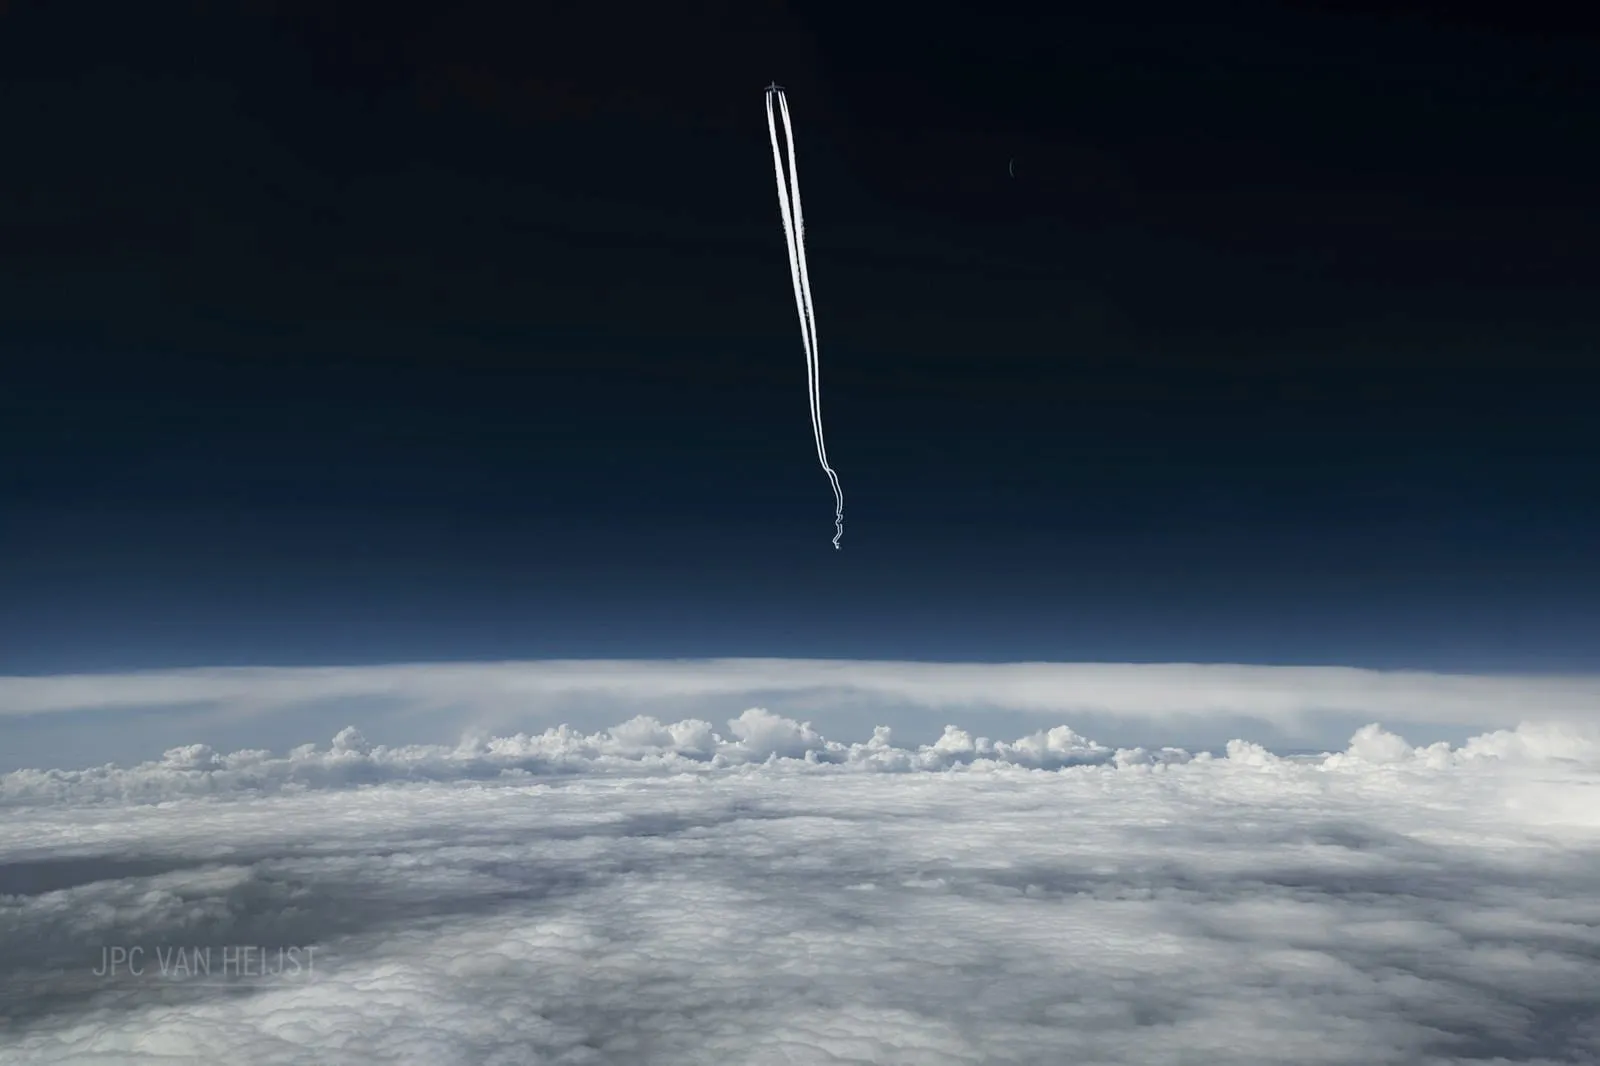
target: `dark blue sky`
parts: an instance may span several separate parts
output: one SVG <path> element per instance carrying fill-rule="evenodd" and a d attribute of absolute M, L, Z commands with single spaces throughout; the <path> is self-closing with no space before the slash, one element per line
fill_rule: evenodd
<path fill-rule="evenodd" d="M 1335 14 L 1318 5 L 1245 4 L 1208 23 L 1189 5 L 1131 4 L 1114 16 L 918 8 L 918 18 L 887 20 L 840 5 L 700 4 L 687 13 L 589 3 L 512 16 L 507 5 L 328 4 L 195 5 L 155 19 L 129 5 L 11 5 L 0 17 L 0 353 L 0 671 L 582 655 L 759 655 L 1256 661 L 1488 669 L 1594 669 L 1600 640 L 1596 399 L 1600 264 L 1600 37 L 1523 9 L 1514 25 L 1459 6 Z M 760 89 L 773 78 L 787 85 L 801 154 L 829 449 L 847 495 L 844 551 L 831 550 L 831 492 L 815 461 Z"/>

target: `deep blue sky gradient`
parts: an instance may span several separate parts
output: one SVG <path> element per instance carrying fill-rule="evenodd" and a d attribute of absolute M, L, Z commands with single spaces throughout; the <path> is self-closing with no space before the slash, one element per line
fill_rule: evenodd
<path fill-rule="evenodd" d="M 1147 3 L 1113 16 L 976 14 L 928 6 L 911 22 L 821 8 L 711 4 L 685 15 L 593 5 L 517 17 L 488 6 L 332 5 L 68 16 L 25 6 L 0 15 L 0 118 L 10 138 L 0 200 L 0 672 L 554 656 L 757 655 L 1009 659 L 1218 660 L 1482 669 L 1594 669 L 1600 640 L 1596 392 L 1600 47 L 1584 25 L 1484 20 L 1469 7 L 1349 16 L 1305 5 L 1245 5 L 1224 24 Z M 847 494 L 844 551 L 831 550 L 831 496 L 814 454 L 760 93 L 772 78 L 788 85 L 801 156 L 829 448 Z"/>

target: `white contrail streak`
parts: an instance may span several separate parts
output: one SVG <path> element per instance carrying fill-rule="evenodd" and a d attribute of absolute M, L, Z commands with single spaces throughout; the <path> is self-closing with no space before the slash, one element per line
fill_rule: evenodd
<path fill-rule="evenodd" d="M 828 463 L 822 425 L 820 402 L 819 347 L 803 239 L 804 232 L 794 138 L 787 104 L 782 89 L 774 86 L 767 90 L 766 106 L 781 212 L 788 248 L 792 280 L 806 354 L 808 395 L 818 459 L 832 486 L 836 504 L 834 546 L 837 551 L 843 531 L 843 494 L 837 474 Z M 786 181 L 774 115 L 774 97 L 781 113 L 788 156 L 788 176 Z"/>

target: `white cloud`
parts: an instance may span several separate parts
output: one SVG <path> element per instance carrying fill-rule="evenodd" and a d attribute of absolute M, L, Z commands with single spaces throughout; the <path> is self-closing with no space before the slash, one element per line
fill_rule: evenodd
<path fill-rule="evenodd" d="M 185 746 L 143 766 L 23 771 L 0 779 L 12 815 L 0 824 L 0 1060 L 48 1063 L 171 1061 L 499 1063 L 1337 1063 L 1596 1062 L 1600 1046 L 1600 735 L 1569 722 L 1484 734 L 1462 745 L 1415 746 L 1372 725 L 1332 757 L 1280 757 L 1241 739 L 1220 758 L 1169 749 L 1112 751 L 1062 726 L 1007 742 L 950 730 L 934 744 L 899 747 L 884 729 L 864 743 L 842 744 L 795 720 L 752 709 L 724 726 L 640 718 L 594 734 L 565 728 L 440 747 L 375 745 L 352 730 L 285 755 Z M 94 976 L 103 946 L 316 946 L 312 975 L 232 978 L 230 988 L 148 972 L 143 978 Z"/>
<path fill-rule="evenodd" d="M 712 660 L 586 660 L 283 668 L 208 668 L 119 674 L 0 678 L 0 715 L 13 716 L 151 706 L 222 705 L 257 712 L 275 707 L 341 698 L 386 697 L 427 704 L 528 703 L 585 695 L 638 700 L 804 692 L 856 694 L 932 708 L 969 707 L 1048 713 L 1088 712 L 1155 719 L 1228 713 L 1279 723 L 1333 710 L 1377 718 L 1491 727 L 1528 718 L 1595 720 L 1600 714 L 1600 677 L 1486 676 L 1326 667 L 1277 667 L 1219 664 L 969 663 L 775 659 L 716 659 Z"/>
<path fill-rule="evenodd" d="M 259 749 L 222 754 L 201 743 L 169 749 L 160 759 L 127 768 L 111 764 L 85 769 L 25 769 L 0 775 L 0 806 L 23 807 L 60 804 L 159 802 L 188 796 L 270 792 L 409 782 L 465 782 L 601 772 L 647 774 L 701 772 L 794 759 L 812 765 L 889 772 L 939 770 L 980 761 L 1045 770 L 1109 760 L 1117 754 L 1061 725 L 1009 742 L 974 736 L 952 725 L 935 744 L 900 748 L 892 743 L 890 729 L 879 727 L 869 742 L 848 744 L 826 739 L 809 725 L 754 707 L 728 722 L 725 737 L 706 721 L 687 720 L 668 725 L 645 715 L 592 735 L 564 725 L 543 732 L 464 741 L 458 745 L 373 745 L 355 728 L 341 729 L 327 749 L 305 744 L 280 757 Z M 1123 759 L 1144 759 L 1142 753 L 1122 752 Z M 1187 753 L 1168 753 L 1165 759 L 1187 758 Z"/>
<path fill-rule="evenodd" d="M 1428 744 L 1534 721 L 1584 729 L 1600 721 L 1600 677 L 1474 676 L 1309 667 L 1032 663 L 994 664 L 783 660 L 620 661 L 597 660 L 300 668 L 193 669 L 124 674 L 0 678 L 0 771 L 26 766 L 87 767 L 110 760 L 149 759 L 169 748 L 204 741 L 221 750 L 288 747 L 326 734 L 327 722 L 353 723 L 373 741 L 438 744 L 462 737 L 538 733 L 560 721 L 589 733 L 634 716 L 720 721 L 746 707 L 765 706 L 839 740 L 865 741 L 867 723 L 891 724 L 900 736 L 931 744 L 952 721 L 974 733 L 1015 736 L 1063 721 L 1119 746 L 1170 744 L 1215 751 L 1231 737 L 1248 736 L 1274 750 L 1338 748 L 1362 722 L 1382 721 Z"/>

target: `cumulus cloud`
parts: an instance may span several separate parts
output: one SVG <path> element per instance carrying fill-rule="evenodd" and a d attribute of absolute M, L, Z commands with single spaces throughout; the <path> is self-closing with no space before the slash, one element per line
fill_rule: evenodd
<path fill-rule="evenodd" d="M 803 722 L 755 709 L 721 725 L 640 717 L 594 734 L 565 727 L 441 746 L 385 747 L 348 728 L 326 743 L 279 754 L 185 746 L 140 766 L 21 771 L 0 778 L 12 814 L 0 828 L 0 1060 L 123 1063 L 221 1058 L 264 1063 L 1179 1063 L 1587 1063 L 1600 1052 L 1600 737 L 1582 725 L 1534 725 L 1421 747 L 1372 724 L 1335 754 L 1285 757 L 1240 739 L 1218 757 L 1175 748 L 1109 749 L 1061 725 L 1003 742 L 949 728 L 935 743 L 901 746 L 881 727 L 864 743 L 835 742 Z M 170 965 L 173 948 L 221 953 L 241 946 L 314 952 L 296 972 L 199 972 Z M 144 947 L 141 973 L 106 972 L 107 949 Z"/>
<path fill-rule="evenodd" d="M 950 725 L 936 743 L 905 748 L 893 744 L 889 728 L 879 727 L 869 742 L 848 744 L 825 739 L 809 725 L 756 707 L 727 722 L 726 737 L 705 721 L 687 720 L 668 725 L 645 715 L 592 735 L 564 725 L 541 733 L 466 740 L 454 747 L 433 745 L 375 746 L 351 726 L 338 732 L 327 749 L 308 743 L 280 756 L 260 749 L 223 754 L 202 743 L 170 749 L 159 759 L 126 768 L 111 764 L 84 770 L 26 769 L 0 775 L 0 806 L 157 802 L 187 796 L 269 792 L 406 782 L 455 782 L 526 779 L 529 775 L 569 775 L 600 771 L 621 774 L 689 773 L 787 761 L 884 772 L 936 770 L 977 762 L 1046 769 L 1107 760 L 1117 754 L 1061 725 L 1009 742 L 977 737 Z"/>

